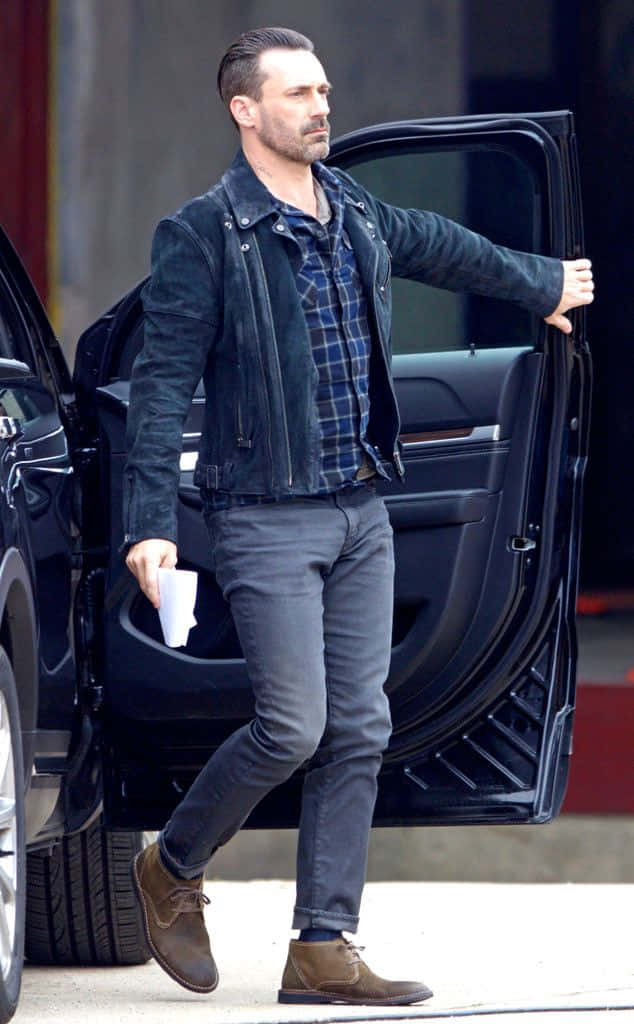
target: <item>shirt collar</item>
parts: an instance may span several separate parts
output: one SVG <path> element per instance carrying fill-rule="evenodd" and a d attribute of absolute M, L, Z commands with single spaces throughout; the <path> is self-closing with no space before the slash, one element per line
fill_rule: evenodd
<path fill-rule="evenodd" d="M 324 227 L 330 222 L 334 215 L 334 211 L 325 191 L 318 178 L 313 174 L 314 193 L 317 205 L 316 218 L 302 210 L 277 199 L 275 201 L 277 209 L 286 217 L 295 222 L 300 221 L 310 222 L 316 220 Z"/>

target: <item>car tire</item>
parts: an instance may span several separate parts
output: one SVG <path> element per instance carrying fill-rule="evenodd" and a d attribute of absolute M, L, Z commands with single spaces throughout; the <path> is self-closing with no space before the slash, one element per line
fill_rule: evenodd
<path fill-rule="evenodd" d="M 50 850 L 29 852 L 27 859 L 26 957 L 31 963 L 69 965 L 136 965 L 146 963 L 152 956 L 145 939 L 141 914 L 131 878 L 131 861 L 144 845 L 143 832 L 108 832 L 98 820 L 78 834 L 63 838 Z"/>
<path fill-rule="evenodd" d="M 25 921 L 26 871 L 24 804 L 24 772 L 20 718 L 14 677 L 10 661 L 4 649 L 0 646 L 0 1024 L 4 1024 L 11 1019 L 17 1007 L 22 975 Z"/>

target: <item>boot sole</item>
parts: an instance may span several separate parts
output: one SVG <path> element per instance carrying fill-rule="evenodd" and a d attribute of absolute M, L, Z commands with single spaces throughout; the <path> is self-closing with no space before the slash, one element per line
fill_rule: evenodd
<path fill-rule="evenodd" d="M 385 997 L 377 999 L 348 997 L 340 994 L 327 994 L 314 990 L 278 990 L 278 1002 L 289 1004 L 327 1004 L 340 1003 L 354 1005 L 386 1006 L 403 1005 L 421 1002 L 432 997 L 434 992 L 424 987 L 416 993 L 391 997 Z"/>
<path fill-rule="evenodd" d="M 219 980 L 218 975 L 212 986 L 199 986 L 181 977 L 162 956 L 156 948 L 151 937 L 145 899 L 137 870 L 137 862 L 143 851 L 134 858 L 132 865 L 132 879 L 135 892 L 141 906 L 144 931 L 146 940 L 154 958 L 160 967 L 175 981 L 183 987 L 191 991 L 204 994 L 212 993 L 216 988 Z"/>

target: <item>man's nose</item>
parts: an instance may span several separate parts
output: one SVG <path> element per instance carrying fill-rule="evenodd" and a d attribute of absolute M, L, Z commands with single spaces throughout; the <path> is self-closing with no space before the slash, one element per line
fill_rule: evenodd
<path fill-rule="evenodd" d="M 325 95 L 320 93 L 316 94 L 312 105 L 312 109 L 311 113 L 314 118 L 318 116 L 323 117 L 329 115 L 330 109 L 328 99 Z"/>

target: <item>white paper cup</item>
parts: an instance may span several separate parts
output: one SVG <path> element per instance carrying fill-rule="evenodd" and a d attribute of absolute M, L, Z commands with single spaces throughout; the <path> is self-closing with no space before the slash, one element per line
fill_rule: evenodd
<path fill-rule="evenodd" d="M 170 647 L 177 647 L 186 645 L 190 628 L 197 623 L 193 613 L 196 599 L 198 575 L 195 571 L 158 568 L 158 582 L 160 601 L 159 616 L 165 643 Z"/>

